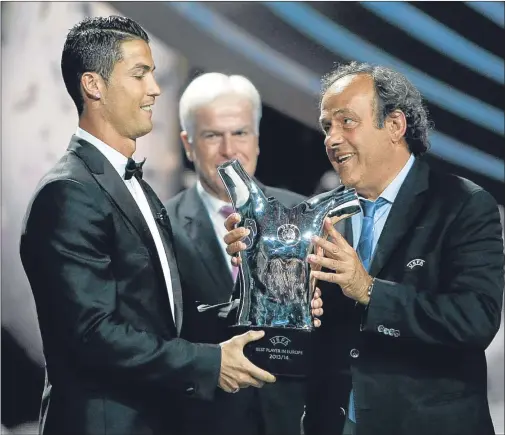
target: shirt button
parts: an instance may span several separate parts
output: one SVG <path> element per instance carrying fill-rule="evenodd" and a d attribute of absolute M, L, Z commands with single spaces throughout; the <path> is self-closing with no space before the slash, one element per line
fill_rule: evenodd
<path fill-rule="evenodd" d="M 359 356 L 359 351 L 356 349 L 352 349 L 350 352 L 350 356 L 353 358 L 358 358 Z"/>

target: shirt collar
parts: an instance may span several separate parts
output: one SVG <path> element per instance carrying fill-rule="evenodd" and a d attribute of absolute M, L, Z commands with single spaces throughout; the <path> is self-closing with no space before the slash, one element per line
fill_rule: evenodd
<path fill-rule="evenodd" d="M 387 186 L 380 196 L 392 204 L 395 200 L 401 187 L 414 163 L 415 159 L 414 155 L 411 154 L 408 160 L 402 169 L 397 175 L 393 181 Z"/>
<path fill-rule="evenodd" d="M 107 159 L 112 165 L 121 177 L 122 178 L 124 177 L 126 165 L 129 159 L 113 148 L 94 136 L 78 126 L 75 135 L 85 140 L 97 148 Z"/>
<path fill-rule="evenodd" d="M 199 179 L 196 183 L 196 188 L 199 195 L 202 201 L 209 212 L 210 213 L 218 214 L 220 210 L 223 206 L 230 206 L 230 203 L 225 202 L 213 196 L 204 189 Z"/>
<path fill-rule="evenodd" d="M 415 159 L 414 155 L 411 154 L 408 160 L 402 169 L 392 181 L 384 190 L 379 196 L 387 201 L 388 203 L 393 204 L 401 187 L 414 163 Z M 367 200 L 360 196 L 358 197 L 362 200 Z"/>

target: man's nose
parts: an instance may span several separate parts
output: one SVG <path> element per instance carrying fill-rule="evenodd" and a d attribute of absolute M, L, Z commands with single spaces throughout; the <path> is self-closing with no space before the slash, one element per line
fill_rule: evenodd
<path fill-rule="evenodd" d="M 234 142 L 232 137 L 229 133 L 225 133 L 223 136 L 222 144 L 221 146 L 222 150 L 222 154 L 227 157 L 232 157 L 234 156 L 236 152 Z"/>
<path fill-rule="evenodd" d="M 149 84 L 148 91 L 148 95 L 151 96 L 156 97 L 160 95 L 161 94 L 161 90 L 155 78 L 151 74 L 151 80 Z"/>
<path fill-rule="evenodd" d="M 343 141 L 343 136 L 339 130 L 338 132 L 335 128 L 327 134 L 325 139 L 324 142 L 326 148 L 329 149 L 334 149 L 344 142 Z"/>

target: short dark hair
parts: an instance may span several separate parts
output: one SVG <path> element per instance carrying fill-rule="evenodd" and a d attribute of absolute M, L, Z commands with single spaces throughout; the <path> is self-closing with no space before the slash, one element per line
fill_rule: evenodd
<path fill-rule="evenodd" d="M 428 136 L 429 132 L 433 127 L 433 123 L 428 118 L 428 112 L 423 103 L 421 94 L 415 86 L 402 74 L 386 67 L 353 61 L 347 64 L 338 65 L 334 70 L 322 77 L 321 99 L 337 79 L 350 75 L 364 74 L 370 76 L 374 82 L 375 89 L 374 110 L 376 118 L 376 126 L 383 129 L 385 118 L 395 110 L 400 110 L 406 115 L 407 125 L 405 137 L 410 151 L 415 155 L 422 155 L 431 147 Z"/>
<path fill-rule="evenodd" d="M 107 83 L 116 63 L 122 59 L 121 43 L 125 41 L 139 39 L 149 43 L 149 37 L 142 27 L 130 18 L 115 16 L 87 18 L 75 25 L 68 33 L 63 49 L 61 63 L 62 74 L 65 85 L 77 108 L 79 116 L 83 113 L 84 103 L 80 84 L 82 76 L 85 72 L 94 72 L 99 74 Z"/>

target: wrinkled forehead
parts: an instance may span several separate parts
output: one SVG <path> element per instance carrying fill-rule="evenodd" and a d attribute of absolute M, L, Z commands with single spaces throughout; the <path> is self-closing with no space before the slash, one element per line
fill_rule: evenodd
<path fill-rule="evenodd" d="M 361 111 L 373 109 L 375 91 L 372 78 L 365 75 L 349 75 L 336 80 L 327 90 L 323 96 L 320 107 L 321 117 L 329 117 L 333 112 L 350 110 L 355 111 Z"/>

